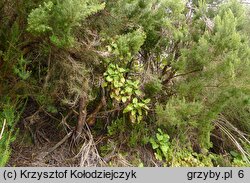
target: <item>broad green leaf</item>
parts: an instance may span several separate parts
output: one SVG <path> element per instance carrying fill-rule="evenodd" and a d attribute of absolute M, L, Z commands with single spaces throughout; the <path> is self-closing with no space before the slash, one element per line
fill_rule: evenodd
<path fill-rule="evenodd" d="M 141 122 L 141 121 L 143 118 L 144 117 L 140 115 L 137 117 L 138 123 Z"/>
<path fill-rule="evenodd" d="M 156 152 L 158 153 L 154 153 L 157 160 L 162 161 L 162 157 L 159 153 L 161 152 Z"/>
<path fill-rule="evenodd" d="M 114 87 L 119 88 L 119 83 L 116 79 L 114 82 Z"/>
<path fill-rule="evenodd" d="M 134 83 L 135 86 L 138 86 L 140 82 L 139 80 L 136 80 Z"/>
<path fill-rule="evenodd" d="M 138 114 L 141 115 L 142 115 L 142 110 L 140 109 L 138 109 Z"/>
<path fill-rule="evenodd" d="M 160 148 L 164 154 L 168 154 L 167 153 L 169 149 L 169 147 L 165 145 L 161 146 L 160 147 Z"/>
<path fill-rule="evenodd" d="M 127 71 L 123 68 L 119 68 L 119 70 L 118 68 L 119 72 L 123 73 L 123 72 Z"/>
<path fill-rule="evenodd" d="M 115 94 L 118 96 L 120 93 L 120 89 L 118 88 L 114 90 Z"/>
<path fill-rule="evenodd" d="M 125 90 L 127 93 L 131 93 L 132 92 L 132 88 L 127 86 L 125 89 Z"/>
<path fill-rule="evenodd" d="M 140 168 L 144 167 L 143 163 L 141 163 L 143 162 L 139 163 L 138 167 Z"/>
<path fill-rule="evenodd" d="M 127 100 L 127 97 L 123 96 L 125 97 L 122 97 L 122 101 L 124 104 Z"/>
<path fill-rule="evenodd" d="M 110 97 L 111 99 L 115 97 L 113 96 L 115 96 L 113 92 L 110 94 Z"/>
<path fill-rule="evenodd" d="M 135 123 L 136 121 L 136 117 L 131 115 L 130 114 L 130 119 L 132 123 Z"/>
<path fill-rule="evenodd" d="M 121 97 L 120 96 L 116 96 L 114 97 L 117 101 L 121 101 Z"/>
<path fill-rule="evenodd" d="M 108 83 L 107 82 L 103 82 L 102 85 L 103 89 L 104 88 L 108 86 Z"/>
<path fill-rule="evenodd" d="M 135 116 L 136 115 L 136 111 L 134 110 L 132 110 L 131 113 L 132 116 Z"/>
<path fill-rule="evenodd" d="M 167 141 L 168 141 L 170 137 L 169 136 L 168 134 L 163 134 L 164 139 Z"/>
<path fill-rule="evenodd" d="M 122 81 L 120 82 L 124 84 L 125 82 L 125 78 L 123 76 L 120 81 Z"/>
<path fill-rule="evenodd" d="M 143 93 L 139 90 L 135 90 L 135 94 L 137 95 L 141 95 Z"/>
<path fill-rule="evenodd" d="M 133 107 L 130 103 L 123 111 L 123 113 L 125 113 L 129 112 L 133 110 Z"/>
<path fill-rule="evenodd" d="M 145 105 L 142 107 L 147 110 L 149 110 L 149 107 Z"/>
<path fill-rule="evenodd" d="M 143 103 L 138 103 L 138 105 L 140 108 L 145 107 L 145 104 Z"/>
<path fill-rule="evenodd" d="M 147 104 L 151 101 L 148 97 L 148 99 L 147 99 L 143 101 Z"/>
<path fill-rule="evenodd" d="M 108 52 L 111 52 L 112 50 L 111 46 L 107 46 Z"/>
<path fill-rule="evenodd" d="M 153 149 L 157 149 L 159 146 L 153 138 L 149 138 L 151 139 L 149 140 L 151 144 Z"/>
<path fill-rule="evenodd" d="M 131 80 L 127 80 L 127 84 L 132 85 L 133 84 Z"/>
<path fill-rule="evenodd" d="M 113 68 L 117 68 L 116 67 L 114 64 L 110 64 L 109 67 Z"/>
<path fill-rule="evenodd" d="M 135 104 L 138 103 L 138 99 L 136 98 L 134 98 L 132 102 Z"/>
<path fill-rule="evenodd" d="M 109 75 L 113 75 L 114 73 L 113 69 L 112 68 L 108 68 L 107 72 L 108 72 Z"/>
<path fill-rule="evenodd" d="M 159 134 L 163 134 L 162 130 L 160 128 L 156 129 L 161 133 Z"/>
<path fill-rule="evenodd" d="M 108 82 L 112 82 L 113 80 L 114 79 L 109 76 L 107 76 L 106 79 Z"/>
<path fill-rule="evenodd" d="M 159 141 L 162 141 L 163 140 L 163 136 L 161 134 L 157 133 L 156 136 Z"/>

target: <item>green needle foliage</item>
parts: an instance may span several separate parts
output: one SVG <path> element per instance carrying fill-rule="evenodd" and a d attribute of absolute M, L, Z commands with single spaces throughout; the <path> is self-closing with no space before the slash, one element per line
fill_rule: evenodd
<path fill-rule="evenodd" d="M 35 9 L 33 9 L 28 18 L 28 26 L 27 30 L 34 34 L 41 34 L 48 33 L 50 36 L 50 41 L 59 47 L 70 46 L 74 43 L 73 29 L 81 25 L 81 22 L 89 16 L 101 10 L 105 7 L 105 3 L 100 4 L 98 1 L 88 0 L 65 0 L 63 1 L 52 1 L 44 2 L 44 4 Z"/>
<path fill-rule="evenodd" d="M 20 118 L 20 116 L 17 112 L 16 114 L 16 110 L 18 107 L 18 105 L 12 102 L 11 103 L 9 99 L 5 99 L 3 102 L 3 105 L 0 105 L 0 151 L 1 156 L 0 159 L 0 167 L 1 167 L 5 166 L 9 159 L 11 154 L 11 146 L 10 148 L 11 143 L 15 141 L 17 135 L 16 124 Z M 25 108 L 23 108 L 19 110 L 21 111 Z"/>

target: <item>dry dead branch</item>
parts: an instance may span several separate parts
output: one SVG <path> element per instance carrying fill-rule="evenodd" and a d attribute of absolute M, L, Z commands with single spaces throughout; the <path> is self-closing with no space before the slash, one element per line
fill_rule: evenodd
<path fill-rule="evenodd" d="M 6 119 L 4 119 L 3 125 L 0 135 L 0 141 L 2 138 L 5 127 L 6 123 Z"/>

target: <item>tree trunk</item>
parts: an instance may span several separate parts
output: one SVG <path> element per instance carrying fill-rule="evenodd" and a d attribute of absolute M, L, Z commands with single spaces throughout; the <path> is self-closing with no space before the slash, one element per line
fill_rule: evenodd
<path fill-rule="evenodd" d="M 97 114 L 102 108 L 105 104 L 106 102 L 105 103 L 105 98 L 103 98 L 100 102 L 99 104 L 95 109 L 93 113 L 89 116 L 87 120 L 87 124 L 90 126 L 93 126 L 95 124 L 96 120 L 96 116 Z"/>
<path fill-rule="evenodd" d="M 85 124 L 86 120 L 87 112 L 86 110 L 87 98 L 86 94 L 83 94 L 80 99 L 79 102 L 79 113 L 78 120 L 75 131 L 76 142 L 79 141 L 80 138 L 79 138 L 82 132 L 84 124 Z"/>

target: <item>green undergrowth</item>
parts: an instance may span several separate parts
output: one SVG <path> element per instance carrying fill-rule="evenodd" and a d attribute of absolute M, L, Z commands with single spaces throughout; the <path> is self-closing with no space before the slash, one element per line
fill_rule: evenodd
<path fill-rule="evenodd" d="M 146 149 L 152 153 L 153 161 L 157 163 L 159 166 L 172 167 L 214 167 L 234 166 L 238 167 L 245 166 L 247 167 L 250 166 L 247 159 L 244 158 L 241 153 L 233 151 L 227 154 L 222 155 L 211 152 L 213 151 L 199 152 L 195 152 L 191 146 L 187 145 L 183 146 L 179 139 L 170 137 L 163 128 L 159 128 L 155 130 L 152 129 L 150 130 L 145 122 L 143 122 L 132 127 L 121 118 L 116 120 L 110 125 L 107 128 L 108 140 L 103 143 L 99 147 L 100 154 L 104 159 L 111 156 L 116 156 L 120 157 L 124 162 L 125 159 L 130 166 L 153 166 L 153 162 L 149 162 L 143 158 L 145 149 Z M 116 159 L 109 159 L 109 165 L 115 166 L 120 164 Z"/>
<path fill-rule="evenodd" d="M 58 137 L 66 131 L 81 132 L 90 129 L 94 139 L 104 137 L 98 146 L 101 156 L 109 160 L 111 166 L 249 166 L 250 156 L 249 144 L 250 122 L 250 84 L 249 79 L 250 61 L 249 10 L 236 0 L 220 1 L 200 0 L 187 2 L 182 0 L 47 0 L 24 1 L 13 0 L 0 2 L 0 130 L 2 136 L 0 142 L 0 165 L 4 166 L 8 161 L 11 151 L 10 145 L 15 140 L 17 131 L 16 123 L 22 119 L 37 119 L 27 123 L 32 135 L 41 120 L 47 133 L 54 133 Z M 24 99 L 28 99 L 30 105 L 26 107 Z M 23 141 L 30 142 L 29 138 L 24 137 Z M 78 139 L 78 143 L 84 142 Z"/>
<path fill-rule="evenodd" d="M 15 141 L 16 138 L 18 133 L 18 129 L 16 129 L 16 123 L 19 121 L 21 112 L 24 110 L 24 106 L 20 101 L 16 102 L 11 101 L 8 97 L 0 106 L 0 127 L 1 131 L 0 142 L 0 152 L 1 156 L 0 159 L 0 165 L 1 167 L 5 166 L 9 159 L 11 154 L 11 143 Z M 20 112 L 17 112 L 17 110 L 20 111 Z"/>

